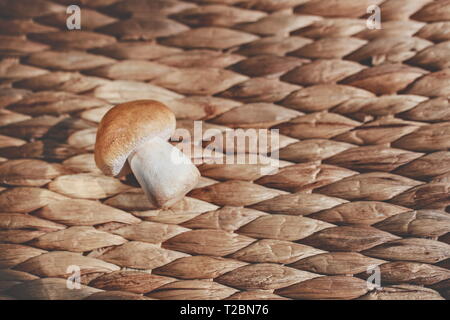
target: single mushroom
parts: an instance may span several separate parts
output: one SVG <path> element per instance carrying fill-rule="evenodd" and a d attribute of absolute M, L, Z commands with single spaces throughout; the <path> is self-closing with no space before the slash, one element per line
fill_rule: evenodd
<path fill-rule="evenodd" d="M 108 111 L 101 120 L 97 133 L 95 147 L 95 161 L 100 170 L 107 175 L 114 176 L 121 176 L 132 171 L 151 204 L 158 208 L 170 206 L 180 200 L 197 184 L 200 174 L 197 168 L 187 156 L 168 142 L 176 127 L 176 120 L 174 114 L 162 103 L 151 100 L 138 100 L 117 105 Z"/>

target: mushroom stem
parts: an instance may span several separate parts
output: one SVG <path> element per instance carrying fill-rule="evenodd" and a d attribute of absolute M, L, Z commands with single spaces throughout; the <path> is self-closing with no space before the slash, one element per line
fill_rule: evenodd
<path fill-rule="evenodd" d="M 155 137 L 147 141 L 136 149 L 129 155 L 128 160 L 131 169 L 146 195 L 151 204 L 158 208 L 163 207 L 168 207 L 182 199 L 197 183 L 200 175 L 199 171 L 189 158 L 178 149 L 159 137 Z"/>

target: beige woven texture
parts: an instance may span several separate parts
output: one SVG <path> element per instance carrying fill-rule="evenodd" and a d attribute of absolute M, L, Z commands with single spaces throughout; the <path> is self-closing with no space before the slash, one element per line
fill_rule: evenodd
<path fill-rule="evenodd" d="M 85 0 L 0 0 L 0 180 L 0 299 L 450 299 L 450 216 L 448 210 L 450 199 L 450 1 L 410 0 Z M 261 175 L 261 165 L 199 164 L 201 183 L 180 203 L 165 211 L 152 208 L 132 176 L 120 180 L 102 175 L 92 159 L 96 128 L 103 114 L 116 103 L 149 98 L 164 102 L 177 114 L 177 127 L 191 129 L 194 120 L 204 120 L 204 128 L 271 128 L 280 129 L 280 169 L 277 174 Z M 76 3 L 81 7 L 82 29 L 70 31 L 66 28 L 67 5 Z M 367 6 L 379 4 L 382 20 L 382 30 L 367 29 Z M 382 290 L 369 290 L 366 281 L 370 265 L 380 268 Z M 80 267 L 82 288 L 70 290 L 65 280 L 73 274 L 73 266 Z"/>

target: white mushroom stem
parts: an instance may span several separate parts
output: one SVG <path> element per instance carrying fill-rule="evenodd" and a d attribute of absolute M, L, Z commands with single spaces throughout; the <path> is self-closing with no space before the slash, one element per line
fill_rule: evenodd
<path fill-rule="evenodd" d="M 159 137 L 156 137 L 149 140 L 140 146 L 133 152 L 129 155 L 128 159 L 131 169 L 139 183 L 143 189 L 149 201 L 157 208 L 164 207 L 168 207 L 182 199 L 186 193 L 196 186 L 200 175 L 199 171 L 189 158 L 178 149 Z"/>

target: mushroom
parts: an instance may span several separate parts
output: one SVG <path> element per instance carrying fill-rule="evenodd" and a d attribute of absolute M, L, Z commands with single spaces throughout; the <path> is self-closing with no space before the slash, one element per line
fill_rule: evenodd
<path fill-rule="evenodd" d="M 174 114 L 162 103 L 151 100 L 138 100 L 117 105 L 108 111 L 101 120 L 97 131 L 95 147 L 95 163 L 104 174 L 112 176 L 122 176 L 132 171 L 151 204 L 158 208 L 170 206 L 180 200 L 197 184 L 200 174 L 197 168 L 187 156 L 168 142 L 176 127 L 176 120 Z"/>

